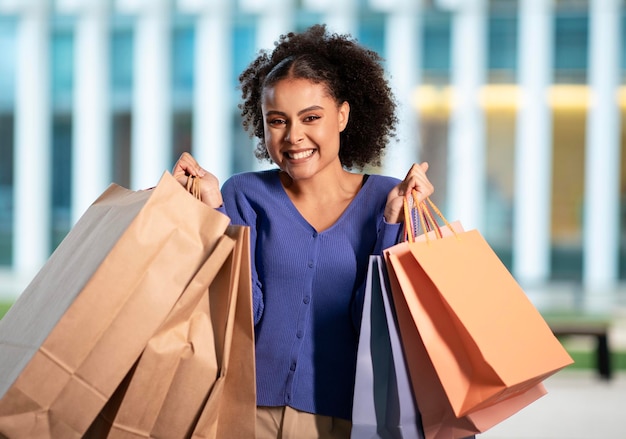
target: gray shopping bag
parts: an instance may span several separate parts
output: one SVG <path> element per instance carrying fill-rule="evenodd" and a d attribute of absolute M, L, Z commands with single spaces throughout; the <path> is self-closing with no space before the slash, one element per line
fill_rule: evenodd
<path fill-rule="evenodd" d="M 398 329 L 394 314 L 386 279 L 385 266 L 381 256 L 372 255 L 369 260 L 358 350 L 352 420 L 353 424 L 351 438 L 356 439 L 365 439 L 372 438 L 389 439 L 424 438 L 419 411 L 417 407 L 406 367 Z"/>

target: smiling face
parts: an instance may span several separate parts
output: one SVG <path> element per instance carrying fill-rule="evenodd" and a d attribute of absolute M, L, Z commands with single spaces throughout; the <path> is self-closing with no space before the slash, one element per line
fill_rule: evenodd
<path fill-rule="evenodd" d="M 339 104 L 328 93 L 324 84 L 311 82 L 311 80 L 286 78 L 264 89 L 262 99 L 262 109 L 264 121 L 264 134 L 266 147 L 272 160 L 295 181 L 310 178 L 331 169 L 341 168 L 341 163 L 339 158 L 340 132 L 344 130 L 348 121 L 349 107 L 347 101 Z"/>

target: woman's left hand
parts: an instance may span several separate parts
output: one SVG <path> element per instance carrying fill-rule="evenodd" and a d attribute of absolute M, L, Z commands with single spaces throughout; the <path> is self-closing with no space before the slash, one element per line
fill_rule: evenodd
<path fill-rule="evenodd" d="M 434 187 L 426 175 L 429 166 L 427 162 L 419 164 L 415 164 L 411 167 L 404 180 L 391 190 L 388 196 L 384 214 L 385 220 L 389 223 L 398 223 L 403 222 L 404 218 L 403 209 L 405 196 L 415 190 L 417 194 L 418 201 L 421 202 L 434 193 Z"/>

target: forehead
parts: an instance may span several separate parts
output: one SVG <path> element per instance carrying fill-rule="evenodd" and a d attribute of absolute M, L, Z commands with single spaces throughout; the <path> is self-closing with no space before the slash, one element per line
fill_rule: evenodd
<path fill-rule="evenodd" d="M 301 79 L 288 78 L 277 81 L 276 83 L 264 87 L 262 95 L 262 105 L 285 103 L 306 100 L 321 100 L 332 99 L 329 93 L 326 84 L 312 81 L 307 79 Z"/>

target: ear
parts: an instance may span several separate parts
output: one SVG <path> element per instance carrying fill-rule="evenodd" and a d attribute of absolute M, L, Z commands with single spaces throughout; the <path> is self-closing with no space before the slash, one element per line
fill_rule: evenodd
<path fill-rule="evenodd" d="M 349 120 L 350 107 L 349 102 L 345 101 L 339 106 L 338 111 L 338 120 L 340 132 L 344 131 L 347 125 Z"/>

